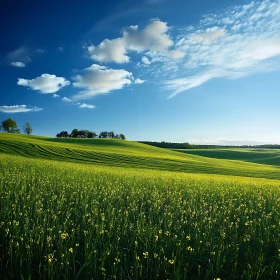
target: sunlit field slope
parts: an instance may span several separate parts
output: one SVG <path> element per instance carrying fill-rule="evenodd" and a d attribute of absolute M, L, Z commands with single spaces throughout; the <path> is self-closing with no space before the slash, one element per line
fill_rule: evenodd
<path fill-rule="evenodd" d="M 197 174 L 141 169 L 123 168 L 102 165 L 86 164 L 31 158 L 0 153 L 0 279 L 194 279 L 277 279 L 276 271 L 280 264 L 279 254 L 280 244 L 280 181 L 274 180 L 217 175 Z"/>
<path fill-rule="evenodd" d="M 246 162 L 242 160 L 220 159 L 171 151 L 129 141 L 90 139 L 61 139 L 0 133 L 0 279 L 57 279 L 61 280 L 72 279 L 210 279 L 241 279 L 246 280 L 277 279 L 280 265 L 280 171 L 278 166 Z"/>
<path fill-rule="evenodd" d="M 61 139 L 0 133 L 0 153 L 15 155 L 20 155 L 26 157 L 33 158 L 48 159 L 58 161 L 63 161 L 99 165 L 113 166 L 131 168 L 138 168 L 158 170 L 176 171 L 192 173 L 221 174 L 276 179 L 280 179 L 280 167 L 263 164 L 248 162 L 241 160 L 234 161 L 227 159 L 219 159 L 184 153 L 162 149 L 135 142 L 129 141 L 102 139 Z"/>
<path fill-rule="evenodd" d="M 255 163 L 271 165 L 280 166 L 280 149 L 275 149 L 253 148 L 238 148 L 232 149 L 197 149 L 175 150 L 177 151 L 185 153 L 189 155 L 197 155 L 210 158 L 235 160 L 238 160 Z"/>

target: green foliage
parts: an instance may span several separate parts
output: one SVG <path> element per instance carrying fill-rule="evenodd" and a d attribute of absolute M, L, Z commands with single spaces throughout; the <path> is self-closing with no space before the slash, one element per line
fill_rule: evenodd
<path fill-rule="evenodd" d="M 33 134 L 32 133 L 32 129 L 33 131 L 31 124 L 28 122 L 26 122 L 24 128 L 24 132 L 29 135 Z"/>
<path fill-rule="evenodd" d="M 56 134 L 56 137 L 59 138 L 65 138 L 69 137 L 69 135 L 67 131 L 61 131 L 61 132 Z"/>
<path fill-rule="evenodd" d="M 125 140 L 125 136 L 122 134 L 116 134 L 112 131 L 108 132 L 106 131 L 102 131 L 99 135 L 99 136 L 94 132 L 87 130 L 81 130 L 76 129 L 72 130 L 72 131 L 70 135 L 67 131 L 62 131 L 55 136 L 58 138 L 95 138 L 98 136 L 99 138 L 103 138 L 118 139 Z"/>
<path fill-rule="evenodd" d="M 166 142 L 164 141 L 160 142 L 142 141 L 138 141 L 141 143 L 147 144 L 153 146 L 162 148 L 177 149 L 192 149 L 194 145 L 192 145 L 186 142 L 187 143 L 178 143 Z"/>
<path fill-rule="evenodd" d="M 7 119 L 1 122 L 1 126 L 0 128 L 4 131 L 10 133 L 20 133 L 20 129 L 17 126 L 16 121 L 10 118 Z"/>

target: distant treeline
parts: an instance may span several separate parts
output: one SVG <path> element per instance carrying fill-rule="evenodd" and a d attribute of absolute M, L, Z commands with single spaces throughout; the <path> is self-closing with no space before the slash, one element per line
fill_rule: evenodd
<path fill-rule="evenodd" d="M 145 144 L 162 148 L 177 149 L 201 149 L 230 148 L 263 148 L 276 149 L 280 149 L 280 145 L 275 144 L 257 145 L 243 145 L 239 146 L 229 145 L 204 145 L 190 144 L 186 142 L 184 143 L 175 143 L 162 141 L 162 142 L 141 141 L 140 141 L 137 142 Z"/>
<path fill-rule="evenodd" d="M 56 137 L 59 138 L 104 138 L 119 139 L 124 140 L 126 139 L 124 134 L 116 134 L 112 131 L 108 132 L 106 131 L 102 131 L 99 135 L 94 132 L 87 130 L 81 130 L 75 129 L 70 133 L 69 133 L 66 131 L 61 131 L 61 132 L 56 134 Z"/>

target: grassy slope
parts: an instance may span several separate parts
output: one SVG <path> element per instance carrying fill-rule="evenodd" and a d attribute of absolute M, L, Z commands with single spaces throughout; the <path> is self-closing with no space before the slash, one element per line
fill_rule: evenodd
<path fill-rule="evenodd" d="M 60 139 L 44 137 L 8 134 L 4 133 L 0 133 L 0 153 L 15 155 L 20 155 L 26 157 L 81 163 L 94 164 L 132 168 L 142 168 L 146 169 L 176 171 L 191 173 L 199 173 L 229 175 L 276 179 L 280 179 L 280 168 L 277 166 L 272 166 L 247 162 L 240 160 L 216 159 L 198 155 L 188 154 L 158 148 L 134 142 L 128 141 L 96 139 Z"/>
<path fill-rule="evenodd" d="M 198 149 L 190 150 L 192 149 L 180 150 L 175 150 L 177 151 L 185 153 L 189 155 L 197 155 L 210 158 L 223 159 L 236 160 L 240 160 L 242 161 L 269 165 L 280 166 L 280 150 L 278 149 L 251 148 L 237 148 L 233 149 Z"/>

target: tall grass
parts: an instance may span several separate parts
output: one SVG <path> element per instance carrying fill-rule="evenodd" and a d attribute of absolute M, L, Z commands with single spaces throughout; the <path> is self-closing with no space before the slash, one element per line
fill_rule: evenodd
<path fill-rule="evenodd" d="M 280 182 L 275 180 L 255 179 L 233 177 L 200 175 L 109 167 L 100 167 L 38 159 L 27 159 L 23 157 L 0 154 L 0 279 L 196 279 L 276 279 L 276 272 L 279 268 L 280 230 Z"/>

